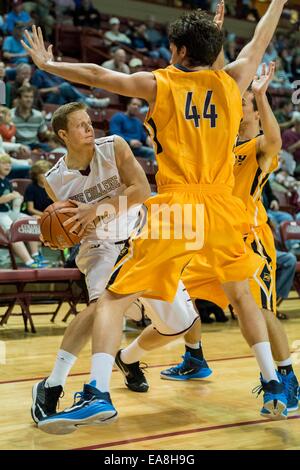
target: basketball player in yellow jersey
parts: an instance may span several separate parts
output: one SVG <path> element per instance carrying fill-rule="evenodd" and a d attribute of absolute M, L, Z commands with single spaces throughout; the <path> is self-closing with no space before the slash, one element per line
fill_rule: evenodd
<path fill-rule="evenodd" d="M 254 351 L 264 379 L 264 405 L 274 419 L 286 417 L 286 399 L 275 370 L 265 321 L 250 293 L 248 279 L 260 265 L 260 259 L 252 253 L 246 253 L 241 233 L 247 229 L 247 221 L 242 202 L 233 196 L 233 157 L 232 150 L 242 116 L 241 95 L 247 89 L 278 24 L 286 0 L 273 0 L 264 16 L 257 25 L 253 39 L 243 50 L 236 61 L 220 71 L 212 68 L 221 52 L 224 35 L 206 13 L 195 11 L 181 17 L 170 26 L 169 37 L 172 55 L 170 67 L 150 73 L 139 73 L 127 76 L 90 64 L 72 64 L 53 62 L 52 47 L 45 49 L 41 30 L 33 27 L 32 38 L 27 32 L 28 46 L 22 43 L 38 67 L 69 80 L 103 88 L 127 96 L 137 96 L 149 102 L 150 111 L 147 119 L 155 143 L 159 170 L 157 179 L 159 195 L 145 202 L 148 213 L 145 225 L 132 241 L 128 252 L 116 266 L 109 287 L 98 304 L 93 327 L 93 350 L 91 379 L 98 392 L 103 392 L 103 400 L 97 399 L 97 395 L 86 397 L 82 394 L 82 400 L 73 407 L 49 418 L 56 426 L 56 432 L 73 432 L 77 425 L 91 423 L 98 424 L 98 416 L 110 400 L 108 393 L 112 362 L 121 341 L 123 314 L 129 304 L 139 296 L 157 298 L 167 301 L 173 300 L 181 274 L 194 255 L 200 251 L 206 256 L 231 303 L 238 314 L 243 335 Z M 167 221 L 159 217 L 162 209 L 173 212 Z M 121 210 L 116 202 L 112 207 L 111 214 Z M 104 210 L 98 209 L 97 215 L 102 216 L 107 212 L 107 204 Z M 183 222 L 179 228 L 177 223 L 181 216 Z M 80 222 L 81 210 L 79 206 L 77 215 Z"/>
<path fill-rule="evenodd" d="M 261 200 L 262 190 L 271 172 L 277 168 L 278 164 L 277 154 L 281 146 L 280 129 L 273 113 L 266 94 L 267 88 L 273 76 L 274 64 L 271 63 L 267 74 L 264 64 L 262 76 L 254 79 L 251 90 L 246 91 L 243 97 L 243 120 L 240 127 L 238 142 L 235 148 L 235 164 L 234 168 L 235 180 L 234 194 L 242 199 L 247 208 L 251 230 L 247 237 L 246 242 L 249 249 L 259 254 L 264 261 L 261 267 L 250 280 L 250 286 L 252 294 L 257 304 L 263 311 L 266 321 L 274 359 L 278 366 L 278 371 L 284 384 L 287 397 L 287 408 L 289 412 L 298 410 L 298 382 L 293 370 L 287 336 L 280 322 L 276 317 L 276 251 L 272 232 L 267 222 L 267 214 Z M 190 330 L 185 336 L 186 346 L 186 352 L 183 363 L 170 369 L 161 372 L 161 378 L 172 380 L 185 380 L 201 378 L 206 374 L 206 363 L 200 363 L 198 359 L 203 360 L 203 355 L 201 345 L 201 334 L 198 326 Z M 211 276 L 211 269 L 206 265 L 207 275 L 202 272 L 200 278 L 197 264 L 205 261 L 199 257 L 195 257 L 184 273 L 182 278 L 190 296 L 194 298 L 201 298 L 209 300 L 224 308 L 228 305 L 228 301 L 218 281 Z M 132 346 L 130 353 L 135 360 L 139 360 L 133 352 Z M 139 347 L 143 349 L 143 341 L 139 339 Z M 126 348 L 122 354 L 126 357 Z"/>
<path fill-rule="evenodd" d="M 246 204 L 251 230 L 247 237 L 247 245 L 249 249 L 259 253 L 263 261 L 262 265 L 250 280 L 251 292 L 257 304 L 263 311 L 266 321 L 273 354 L 278 366 L 278 371 L 284 384 L 287 398 L 288 412 L 298 410 L 298 382 L 293 370 L 286 333 L 281 324 L 274 314 L 276 307 L 276 252 L 272 233 L 267 223 L 267 214 L 261 202 L 262 189 L 270 173 L 278 166 L 277 155 L 281 147 L 280 129 L 273 113 L 266 94 L 267 88 L 273 77 L 275 63 L 271 63 L 268 70 L 263 65 L 261 78 L 255 77 L 251 90 L 246 91 L 243 97 L 243 120 L 240 125 L 238 143 L 235 149 L 235 164 L 234 169 L 235 179 L 234 194 Z M 116 363 L 126 377 L 127 387 L 134 391 L 145 391 L 144 385 L 136 388 L 141 374 L 139 362 L 147 352 L 178 338 L 178 336 L 163 336 L 149 326 L 128 346 L 117 354 Z M 180 381 L 199 380 L 210 376 L 212 372 L 204 359 L 201 342 L 201 327 L 196 323 L 185 335 L 185 353 L 181 364 L 161 372 L 161 378 Z M 212 277 L 211 268 L 201 256 L 195 256 L 184 272 L 182 278 L 190 296 L 197 298 L 208 299 L 224 308 L 229 304 L 219 281 Z M 130 376 L 134 388 L 127 383 Z M 200 276 L 200 264 L 205 266 Z M 265 416 L 264 409 L 261 413 Z"/>

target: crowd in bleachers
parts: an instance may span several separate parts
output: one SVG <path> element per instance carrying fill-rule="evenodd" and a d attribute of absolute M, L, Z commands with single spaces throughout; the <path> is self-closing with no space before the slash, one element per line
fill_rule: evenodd
<path fill-rule="evenodd" d="M 5 230 L 9 230 L 9 224 L 24 213 L 38 217 L 51 201 L 47 197 L 40 177 L 66 151 L 53 133 L 49 125 L 53 111 L 60 105 L 73 101 L 80 101 L 86 104 L 98 137 L 111 134 L 119 134 L 128 142 L 136 156 L 144 160 L 149 166 L 143 164 L 153 188 L 153 175 L 155 171 L 155 156 L 151 141 L 142 124 L 148 105 L 137 98 L 128 100 L 102 90 L 76 86 L 34 67 L 20 42 L 20 38 L 24 37 L 24 29 L 34 23 L 41 26 L 46 39 L 54 43 L 54 54 L 62 60 L 73 61 L 85 60 L 98 63 L 109 69 L 127 74 L 167 66 L 170 56 L 165 25 L 159 25 L 152 16 L 145 23 L 124 18 L 110 17 L 97 10 L 89 0 L 65 0 L 26 2 L 13 0 L 7 14 L 0 18 L 0 29 L 2 36 L 2 47 L 0 67 L 0 78 L 6 84 L 6 106 L 0 106 L 0 226 Z M 275 234 L 280 250 L 291 253 L 290 260 L 282 260 L 286 277 L 288 263 L 292 265 L 289 276 L 292 280 L 296 269 L 296 260 L 300 255 L 299 242 L 294 240 L 284 241 L 279 224 L 300 220 L 300 106 L 291 102 L 292 86 L 293 82 L 300 79 L 300 47 L 292 33 L 278 33 L 264 56 L 264 62 L 276 61 L 277 67 L 275 77 L 270 88 L 273 98 L 273 108 L 282 131 L 283 149 L 280 156 L 280 168 L 271 176 L 269 190 L 265 195 L 265 201 L 269 216 L 275 227 Z M 24 265 L 35 267 L 45 263 L 38 248 L 27 250 L 24 244 L 13 247 Z M 235 59 L 244 42 L 233 33 L 226 32 L 225 57 L 227 63 Z M 23 195 L 14 189 L 10 181 L 20 177 L 28 180 L 28 186 Z M 214 9 L 216 2 L 204 0 L 180 3 Z M 251 2 L 242 2 L 250 20 L 258 18 L 251 8 Z M 288 296 L 285 276 L 280 297 L 284 298 Z M 61 23 L 56 24 L 57 17 Z"/>

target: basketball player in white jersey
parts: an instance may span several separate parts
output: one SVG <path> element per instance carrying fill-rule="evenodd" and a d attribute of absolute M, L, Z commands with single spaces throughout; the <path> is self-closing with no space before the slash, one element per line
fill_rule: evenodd
<path fill-rule="evenodd" d="M 76 200 L 81 212 L 89 217 L 92 211 L 96 220 L 96 210 L 99 204 L 113 203 L 122 195 L 126 196 L 128 211 L 120 214 L 116 219 L 96 224 L 96 228 L 83 237 L 76 262 L 78 267 L 85 276 L 90 302 L 89 306 L 76 316 L 66 330 L 54 367 L 49 377 L 33 386 L 32 418 L 43 430 L 44 419 L 56 412 L 56 407 L 69 373 L 79 353 L 91 336 L 93 316 L 97 300 L 104 291 L 112 270 L 126 240 L 139 221 L 138 215 L 143 201 L 150 196 L 150 188 L 144 172 L 135 158 L 126 142 L 118 136 L 105 137 L 95 140 L 91 121 L 84 105 L 80 103 L 70 103 L 58 108 L 53 115 L 52 126 L 55 133 L 64 143 L 68 151 L 45 176 L 45 187 L 52 200 Z M 182 282 L 172 305 L 160 301 L 148 299 L 149 313 L 152 323 L 148 330 L 155 328 L 162 336 L 162 342 L 165 335 L 179 335 L 185 332 L 199 319 L 184 288 Z M 130 388 L 145 392 L 149 387 L 142 372 L 137 377 L 133 374 L 134 380 L 130 382 Z M 115 411 L 108 406 L 99 417 L 99 423 L 113 419 L 116 415 Z M 96 393 L 92 383 L 86 386 L 86 395 Z M 74 231 L 73 216 L 68 221 Z M 98 397 L 107 399 L 106 393 Z"/>

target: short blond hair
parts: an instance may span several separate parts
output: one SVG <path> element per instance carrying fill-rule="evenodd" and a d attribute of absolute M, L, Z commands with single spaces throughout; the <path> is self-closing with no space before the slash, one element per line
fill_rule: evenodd
<path fill-rule="evenodd" d="M 12 164 L 12 160 L 10 156 L 7 154 L 4 153 L 0 154 L 0 163 L 8 163 Z"/>

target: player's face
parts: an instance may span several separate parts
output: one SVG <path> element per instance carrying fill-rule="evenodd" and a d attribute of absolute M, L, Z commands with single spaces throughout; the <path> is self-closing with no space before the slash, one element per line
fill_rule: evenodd
<path fill-rule="evenodd" d="M 243 117 L 243 121 L 242 119 L 243 124 L 251 123 L 257 120 L 258 118 L 258 112 L 254 110 L 254 102 L 253 104 L 254 96 L 252 92 L 250 92 L 246 91 L 243 96 L 242 101 Z"/>
<path fill-rule="evenodd" d="M 83 110 L 79 110 L 72 113 L 68 116 L 68 129 L 66 132 L 66 144 L 72 145 L 72 147 L 86 145 L 93 145 L 95 139 L 94 130 L 92 126 L 91 120 L 87 112 Z"/>

